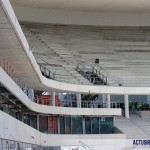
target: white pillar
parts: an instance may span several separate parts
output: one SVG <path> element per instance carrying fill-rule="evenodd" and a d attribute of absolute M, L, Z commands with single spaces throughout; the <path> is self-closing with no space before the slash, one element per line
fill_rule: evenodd
<path fill-rule="evenodd" d="M 106 100 L 107 108 L 110 108 L 110 95 L 109 93 L 106 97 Z"/>
<path fill-rule="evenodd" d="M 31 100 L 34 101 L 34 90 L 32 89 L 28 89 L 28 95 Z"/>
<path fill-rule="evenodd" d="M 102 95 L 102 102 L 103 108 L 106 108 L 106 95 Z"/>
<path fill-rule="evenodd" d="M 128 120 L 129 116 L 129 104 L 128 95 L 124 95 L 124 99 L 125 109 L 125 116 Z"/>
<path fill-rule="evenodd" d="M 80 108 L 81 108 L 81 94 L 76 94 L 77 102 L 77 107 Z"/>
<path fill-rule="evenodd" d="M 51 96 L 52 106 L 55 106 L 55 92 L 51 92 Z"/>

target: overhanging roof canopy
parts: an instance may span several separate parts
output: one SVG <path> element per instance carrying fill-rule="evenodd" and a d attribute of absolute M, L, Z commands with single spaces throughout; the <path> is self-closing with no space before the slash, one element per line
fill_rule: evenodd
<path fill-rule="evenodd" d="M 12 3 L 16 5 L 26 6 L 33 7 L 51 9 L 56 9 L 73 10 L 86 11 L 103 12 L 139 12 L 137 13 L 146 12 L 150 12 L 150 1 L 148 0 L 109 0 L 11 0 Z"/>

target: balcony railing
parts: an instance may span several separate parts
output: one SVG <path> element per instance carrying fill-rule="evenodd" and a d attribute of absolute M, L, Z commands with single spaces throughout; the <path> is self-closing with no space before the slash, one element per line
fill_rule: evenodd
<path fill-rule="evenodd" d="M 40 69 L 43 76 L 49 79 L 51 79 L 55 80 L 55 74 L 51 71 L 49 70 L 45 67 L 40 64 L 38 64 Z"/>
<path fill-rule="evenodd" d="M 78 108 L 76 107 L 87 108 L 107 108 L 107 103 L 98 102 L 92 101 L 81 101 L 81 103 L 80 103 L 76 101 L 72 101 L 64 100 L 62 101 L 55 101 L 55 106 L 60 107 L 74 107 Z M 35 102 L 39 104 L 44 105 L 52 106 L 52 101 L 47 99 L 47 98 L 36 97 L 35 100 Z M 111 102 L 110 104 L 110 108 L 121 108 L 120 103 L 116 102 Z"/>

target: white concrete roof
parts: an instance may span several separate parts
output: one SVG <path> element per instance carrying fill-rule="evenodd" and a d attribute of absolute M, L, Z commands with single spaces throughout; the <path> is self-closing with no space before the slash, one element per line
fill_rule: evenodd
<path fill-rule="evenodd" d="M 27 6 L 40 8 L 53 9 L 58 9 L 73 10 L 88 11 L 107 12 L 143 12 L 150 12 L 150 1 L 148 0 L 109 0 L 11 0 L 12 3 L 16 5 Z"/>

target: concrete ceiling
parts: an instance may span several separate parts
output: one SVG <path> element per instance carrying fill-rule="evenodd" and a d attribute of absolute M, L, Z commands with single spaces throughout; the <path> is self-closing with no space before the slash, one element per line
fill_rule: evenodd
<path fill-rule="evenodd" d="M 10 3 L 11 1 L 13 5 L 17 5 L 31 7 L 44 8 L 51 9 L 55 9 L 72 10 L 86 11 L 107 12 L 140 12 L 138 13 L 145 12 L 150 12 L 150 1 L 148 0 L 10 0 Z"/>
<path fill-rule="evenodd" d="M 80 79 L 85 85 L 87 81 L 84 80 L 75 69 L 78 63 L 78 62 L 82 62 L 89 69 L 94 63 L 94 61 L 97 57 L 100 61 L 99 66 L 103 68 L 102 73 L 108 77 L 108 81 L 110 85 L 116 85 L 121 84 L 124 86 L 150 86 L 150 37 L 150 27 L 104 27 L 82 26 L 60 25 L 42 24 L 26 23 L 22 23 L 22 27 L 27 39 L 29 43 L 33 47 L 33 52 L 38 62 L 43 64 L 49 69 L 59 74 L 67 80 L 77 83 Z"/>

